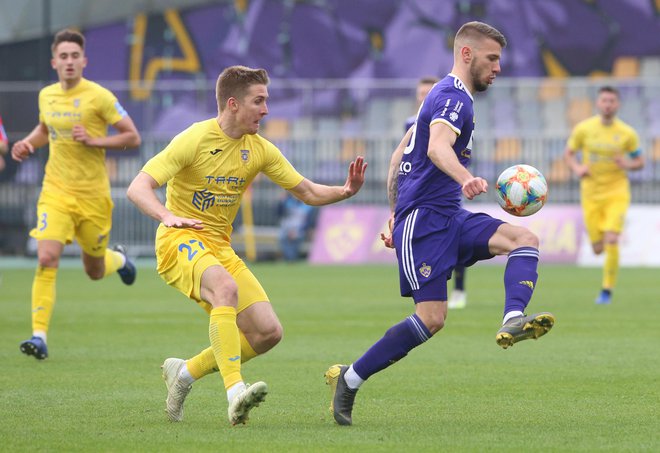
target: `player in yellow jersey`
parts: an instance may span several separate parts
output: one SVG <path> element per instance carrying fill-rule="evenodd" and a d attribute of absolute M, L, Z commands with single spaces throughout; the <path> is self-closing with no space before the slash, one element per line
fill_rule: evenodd
<path fill-rule="evenodd" d="M 32 338 L 21 343 L 20 350 L 41 360 L 48 357 L 47 334 L 55 301 L 55 281 L 61 255 L 65 244 L 71 243 L 74 236 L 81 247 L 85 272 L 94 281 L 117 271 L 125 284 L 131 285 L 135 278 L 135 267 L 127 258 L 123 247 L 117 246 L 113 251 L 107 248 L 111 226 L 113 204 L 111 200 L 109 180 L 105 164 L 105 148 L 124 149 L 140 145 L 140 136 L 133 122 L 111 92 L 97 84 L 83 78 L 82 74 L 87 62 L 84 52 L 85 44 L 83 35 L 76 31 L 66 29 L 56 33 L 52 46 L 52 66 L 58 76 L 58 82 L 42 89 L 39 95 L 39 123 L 27 137 L 15 143 L 12 149 L 12 158 L 20 162 L 30 157 L 36 149 L 49 144 L 49 155 L 37 208 L 37 224 L 30 234 L 37 240 L 38 265 L 32 288 Z M 112 136 L 107 135 L 108 125 L 112 125 L 118 133 Z"/>
<path fill-rule="evenodd" d="M 607 85 L 599 89 L 596 101 L 598 114 L 577 124 L 569 138 L 565 152 L 565 160 L 575 174 L 580 178 L 581 200 L 585 225 L 594 253 L 600 254 L 605 250 L 605 261 L 601 291 L 595 301 L 599 304 L 610 304 L 619 269 L 619 237 L 622 231 L 631 196 L 627 170 L 640 170 L 644 165 L 644 159 L 641 152 L 638 135 L 632 127 L 617 118 L 620 99 L 618 90 Z M 581 161 L 576 158 L 576 152 L 581 152 Z"/>
<path fill-rule="evenodd" d="M 349 165 L 347 180 L 343 186 L 328 186 L 315 183 L 301 176 L 275 146 L 257 134 L 259 123 L 268 112 L 267 104 L 269 79 L 266 70 L 234 66 L 225 69 L 218 78 L 216 89 L 219 116 L 192 125 L 174 138 L 166 148 L 147 163 L 128 188 L 128 196 L 145 214 L 161 222 L 156 236 L 157 271 L 166 282 L 197 302 L 210 315 L 209 330 L 210 346 L 187 361 L 176 358 L 167 358 L 162 367 L 168 392 L 166 408 L 170 421 L 180 421 L 183 416 L 183 403 L 194 381 L 219 370 L 227 393 L 229 420 L 231 424 L 245 423 L 250 410 L 264 400 L 268 390 L 264 381 L 245 386 L 241 373 L 241 364 L 273 348 L 282 338 L 282 327 L 262 286 L 231 247 L 232 226 L 244 192 L 260 172 L 305 203 L 312 205 L 323 205 L 347 199 L 357 193 L 363 184 L 367 165 L 361 156 Z M 165 206 L 156 197 L 155 189 L 167 183 Z"/>

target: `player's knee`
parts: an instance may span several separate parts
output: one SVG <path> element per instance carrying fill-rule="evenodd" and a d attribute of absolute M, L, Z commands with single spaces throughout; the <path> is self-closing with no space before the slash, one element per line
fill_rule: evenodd
<path fill-rule="evenodd" d="M 53 268 L 57 268 L 59 265 L 59 255 L 52 253 L 43 253 L 38 255 L 38 262 L 40 267 Z"/>
<path fill-rule="evenodd" d="M 92 268 L 85 268 L 85 271 L 88 276 L 91 280 L 99 280 L 103 278 L 104 276 L 104 268 L 94 267 Z"/>
<path fill-rule="evenodd" d="M 520 234 L 516 237 L 515 241 L 516 245 L 516 248 L 523 247 L 533 247 L 538 249 L 539 245 L 539 237 L 527 229 L 523 229 Z"/>
<path fill-rule="evenodd" d="M 202 293 L 204 299 L 211 304 L 214 308 L 222 306 L 231 306 L 236 307 L 238 298 L 238 287 L 235 281 L 231 277 L 218 282 L 210 288 L 203 288 Z"/>
<path fill-rule="evenodd" d="M 604 246 L 603 242 L 600 242 L 596 243 L 592 243 L 592 249 L 594 253 L 594 254 L 599 255 L 603 252 L 604 248 Z"/>

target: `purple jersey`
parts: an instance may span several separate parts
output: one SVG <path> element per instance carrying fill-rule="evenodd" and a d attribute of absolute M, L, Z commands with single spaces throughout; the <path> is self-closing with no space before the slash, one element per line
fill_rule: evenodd
<path fill-rule="evenodd" d="M 399 169 L 398 184 L 398 195 L 395 216 L 399 220 L 415 208 L 426 208 L 449 215 L 460 208 L 462 196 L 460 185 L 449 176 L 437 168 L 427 155 L 430 133 L 430 125 L 441 121 L 457 133 L 457 138 L 453 148 L 461 164 L 468 167 L 471 156 L 472 137 L 474 125 L 473 98 L 459 78 L 452 73 L 433 86 L 420 108 L 410 142 L 404 151 Z"/>

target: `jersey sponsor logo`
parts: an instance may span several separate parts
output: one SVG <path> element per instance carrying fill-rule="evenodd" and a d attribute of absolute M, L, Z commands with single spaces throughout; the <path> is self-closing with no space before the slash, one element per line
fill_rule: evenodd
<path fill-rule="evenodd" d="M 406 175 L 412 171 L 412 163 L 403 161 L 400 163 L 399 170 L 399 175 Z"/>
<path fill-rule="evenodd" d="M 192 204 L 193 206 L 202 212 L 211 207 L 215 205 L 216 195 L 212 193 L 206 189 L 198 192 L 193 193 Z"/>
<path fill-rule="evenodd" d="M 458 113 L 457 115 L 456 111 L 452 111 L 449 116 L 449 119 L 453 122 L 455 122 L 458 118 Z"/>
<path fill-rule="evenodd" d="M 419 269 L 420 274 L 424 277 L 427 278 L 431 275 L 432 269 L 433 268 L 425 263 L 422 263 L 422 265 Z"/>
<path fill-rule="evenodd" d="M 210 152 L 211 155 L 215 155 L 223 151 L 222 149 L 215 149 L 211 151 Z"/>
<path fill-rule="evenodd" d="M 210 175 L 205 177 L 207 184 L 215 184 L 219 185 L 224 184 L 236 189 L 241 187 L 245 184 L 246 180 L 242 177 L 230 176 L 216 176 Z"/>

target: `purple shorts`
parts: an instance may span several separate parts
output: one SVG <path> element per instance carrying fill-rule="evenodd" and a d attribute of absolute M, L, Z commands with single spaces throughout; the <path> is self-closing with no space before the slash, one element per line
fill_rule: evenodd
<path fill-rule="evenodd" d="M 450 215 L 442 214 L 426 208 L 418 208 L 409 213 L 405 218 L 398 219 L 394 228 L 393 235 L 399 266 L 401 295 L 407 297 L 412 296 L 415 302 L 430 301 L 447 301 L 447 281 L 451 276 L 454 267 L 458 265 L 469 266 L 480 260 L 490 259 L 494 256 L 488 251 L 488 241 L 503 222 L 484 213 L 474 213 L 461 209 Z"/>

